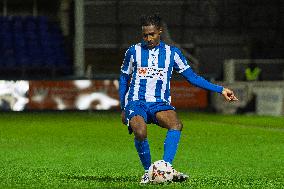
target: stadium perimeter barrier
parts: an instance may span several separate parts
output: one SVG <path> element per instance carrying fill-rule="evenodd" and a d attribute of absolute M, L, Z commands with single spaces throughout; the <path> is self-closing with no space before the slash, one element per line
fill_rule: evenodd
<path fill-rule="evenodd" d="M 16 111 L 29 110 L 119 110 L 118 84 L 118 80 L 114 78 L 110 79 L 101 79 L 65 80 L 52 80 L 48 81 L 38 80 L 22 80 L 16 81 L 0 80 L 0 110 L 12 110 Z M 279 67 L 276 69 L 263 69 L 272 75 L 270 80 L 256 81 L 251 82 L 243 81 L 240 78 L 241 72 L 235 70 L 236 65 L 244 65 L 250 62 L 247 60 L 230 60 L 225 62 L 224 69 L 225 80 L 218 83 L 234 90 L 239 99 L 237 103 L 226 103 L 224 99 L 218 94 L 212 93 L 190 85 L 185 80 L 174 80 L 171 82 L 172 104 L 179 109 L 200 109 L 204 110 L 211 105 L 217 112 L 235 114 L 238 110 L 246 107 L 255 97 L 255 109 L 252 113 L 260 115 L 269 115 L 280 116 L 284 114 L 284 79 L 280 80 L 283 72 L 283 64 L 282 60 L 278 60 L 270 65 Z M 273 62 L 273 60 L 253 60 L 261 65 L 267 62 Z M 277 75 L 270 70 L 277 70 Z"/>
<path fill-rule="evenodd" d="M 119 110 L 120 108 L 118 92 L 118 79 L 100 79 L 92 80 L 88 79 L 78 80 L 33 80 L 29 81 L 25 80 L 17 81 L 8 81 L 4 80 L 0 81 L 0 110 L 14 111 L 35 110 Z M 182 109 L 204 109 L 208 107 L 208 92 L 202 89 L 190 85 L 185 81 L 175 80 L 171 82 L 172 100 L 172 104 L 176 107 Z"/>

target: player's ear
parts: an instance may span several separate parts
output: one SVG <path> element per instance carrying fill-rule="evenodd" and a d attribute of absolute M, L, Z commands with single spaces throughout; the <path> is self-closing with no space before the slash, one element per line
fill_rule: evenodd
<path fill-rule="evenodd" d="M 160 27 L 159 29 L 159 33 L 160 35 L 163 31 L 162 27 Z"/>

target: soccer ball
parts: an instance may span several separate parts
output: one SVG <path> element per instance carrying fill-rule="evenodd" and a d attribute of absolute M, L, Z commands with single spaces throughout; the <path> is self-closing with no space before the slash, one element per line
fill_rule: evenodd
<path fill-rule="evenodd" d="M 155 161 L 149 168 L 149 173 L 148 171 L 149 177 L 150 182 L 157 183 L 161 183 L 165 182 L 170 181 L 172 180 L 175 173 L 175 171 L 172 166 L 169 162 L 165 162 L 164 160 L 157 160 L 159 161 Z"/>

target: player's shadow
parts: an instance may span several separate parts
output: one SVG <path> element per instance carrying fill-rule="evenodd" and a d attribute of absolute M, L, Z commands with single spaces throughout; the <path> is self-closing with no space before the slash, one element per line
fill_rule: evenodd
<path fill-rule="evenodd" d="M 64 175 L 65 179 L 72 180 L 89 181 L 106 182 L 135 182 L 137 181 L 137 177 L 133 176 L 101 176 L 95 175 L 89 176 L 91 175 Z"/>

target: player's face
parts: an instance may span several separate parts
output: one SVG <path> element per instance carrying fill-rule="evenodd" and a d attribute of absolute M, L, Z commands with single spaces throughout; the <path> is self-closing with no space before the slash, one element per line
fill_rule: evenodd
<path fill-rule="evenodd" d="M 162 33 L 162 29 L 157 27 L 158 26 L 150 25 L 148 26 L 142 26 L 142 35 L 143 39 L 145 42 L 148 48 L 151 49 L 158 45 L 159 45 L 160 41 L 160 34 Z"/>

